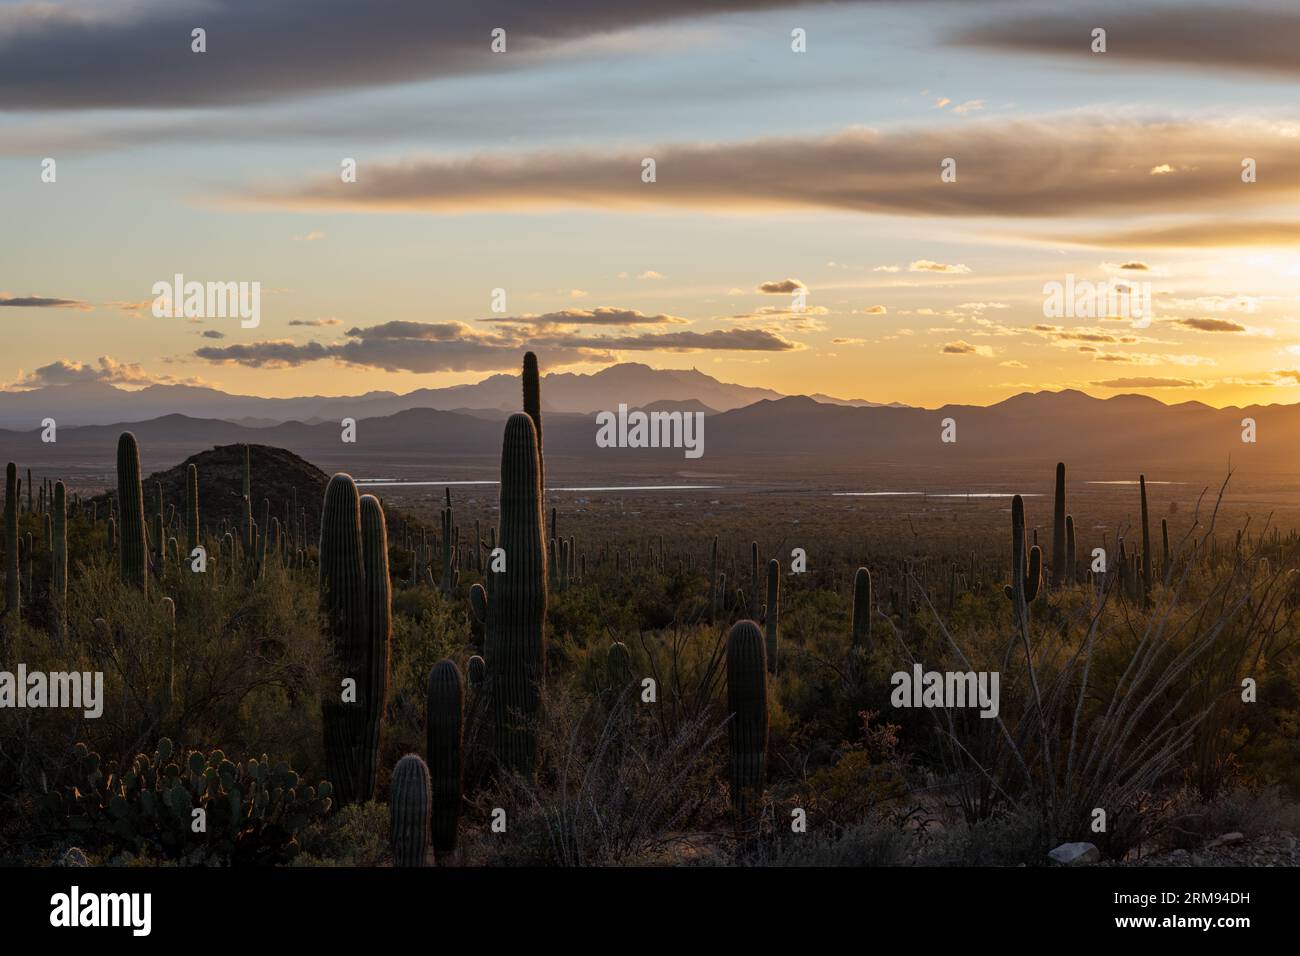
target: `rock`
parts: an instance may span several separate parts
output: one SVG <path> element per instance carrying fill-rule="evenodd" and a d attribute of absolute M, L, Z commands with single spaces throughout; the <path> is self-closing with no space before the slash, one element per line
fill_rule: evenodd
<path fill-rule="evenodd" d="M 1209 849 L 1241 842 L 1245 839 L 1243 833 L 1234 831 L 1229 833 L 1223 834 L 1206 844 L 1204 848 Z"/>
<path fill-rule="evenodd" d="M 1098 862 L 1100 858 L 1100 853 L 1097 847 L 1091 843 L 1079 842 L 1063 844 L 1052 850 L 1048 855 L 1053 862 L 1067 866 L 1086 865 Z"/>

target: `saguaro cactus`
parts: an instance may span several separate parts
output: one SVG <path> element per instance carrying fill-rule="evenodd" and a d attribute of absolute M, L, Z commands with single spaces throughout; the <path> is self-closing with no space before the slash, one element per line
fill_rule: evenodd
<path fill-rule="evenodd" d="M 444 659 L 432 667 L 428 679 L 426 693 L 426 729 L 428 762 L 432 785 L 432 842 L 436 855 L 454 852 L 457 843 L 458 825 L 462 806 L 464 690 L 460 671 L 452 660 Z"/>
<path fill-rule="evenodd" d="M 869 649 L 872 635 L 872 580 L 869 570 L 864 567 L 859 567 L 854 576 L 851 627 L 851 642 L 853 647 Z"/>
<path fill-rule="evenodd" d="M 1139 483 L 1140 487 L 1142 535 L 1142 584 L 1144 601 L 1149 601 L 1152 588 L 1152 556 L 1148 504 L 1145 475 L 1140 475 Z"/>
<path fill-rule="evenodd" d="M 535 354 L 530 351 L 525 353 L 522 372 L 523 410 L 533 422 L 536 434 L 537 451 L 539 462 L 539 483 L 544 498 L 545 492 L 543 441 L 543 428 L 540 395 L 540 376 L 538 362 Z M 553 512 L 551 533 L 554 537 L 556 533 Z"/>
<path fill-rule="evenodd" d="M 359 747 L 365 743 L 364 697 L 366 689 L 365 674 L 370 633 L 362 545 L 360 495 L 350 475 L 336 473 L 327 486 L 322 514 L 319 565 L 319 592 L 331 655 L 328 682 L 324 688 L 322 707 L 327 775 L 336 787 L 340 804 L 359 802 L 365 792 Z M 356 683 L 352 694 L 345 694 L 344 681 L 350 679 Z"/>
<path fill-rule="evenodd" d="M 1012 502 L 1012 583 L 1003 589 L 1012 603 L 1018 621 L 1022 621 L 1029 605 L 1037 596 L 1041 581 L 1041 550 L 1036 544 L 1029 550 L 1028 561 L 1025 554 L 1026 548 L 1025 524 L 1023 500 L 1020 495 L 1015 495 Z"/>
<path fill-rule="evenodd" d="M 120 516 L 117 531 L 119 542 L 120 576 L 123 583 L 147 590 L 147 574 L 148 562 L 143 495 L 140 476 L 140 462 L 138 444 L 132 432 L 125 432 L 120 435 L 117 452 L 118 505 Z"/>
<path fill-rule="evenodd" d="M 9 461 L 6 471 L 6 493 L 4 510 L 5 528 L 6 601 L 5 606 L 6 614 L 15 613 L 19 610 L 20 591 L 19 586 L 18 511 L 18 477 L 15 463 Z"/>
<path fill-rule="evenodd" d="M 607 653 L 606 665 L 607 677 L 611 690 L 621 691 L 632 681 L 631 659 L 628 647 L 623 642 L 615 641 L 611 645 Z"/>
<path fill-rule="evenodd" d="M 67 510 L 65 486 L 62 481 L 57 481 L 54 487 L 52 521 L 52 574 L 51 601 L 54 612 L 54 623 L 57 636 L 61 638 L 66 635 L 67 559 Z"/>
<path fill-rule="evenodd" d="M 1066 515 L 1066 583 L 1072 585 L 1076 582 L 1077 570 L 1077 560 L 1075 526 L 1072 515 Z"/>
<path fill-rule="evenodd" d="M 379 499 L 371 494 L 360 497 L 362 541 L 366 600 L 366 639 L 358 682 L 358 687 L 365 686 L 359 701 L 361 717 L 358 729 L 360 739 L 359 760 L 361 788 L 360 800 L 373 798 L 376 781 L 381 729 L 386 702 L 391 634 L 391 581 L 389 571 L 386 521 Z"/>
<path fill-rule="evenodd" d="M 400 867 L 422 867 L 427 865 L 430 841 L 430 823 L 432 788 L 429 771 L 423 760 L 416 754 L 408 754 L 399 760 L 392 773 L 390 796 L 390 834 L 394 865 Z"/>
<path fill-rule="evenodd" d="M 769 560 L 767 571 L 767 600 L 764 617 L 764 624 L 766 651 L 766 662 L 769 673 L 775 675 L 777 671 L 777 656 L 778 652 L 780 601 L 780 562 L 774 558 Z"/>
<path fill-rule="evenodd" d="M 1067 582 L 1066 559 L 1067 544 L 1066 537 L 1066 468 L 1063 462 L 1056 465 L 1053 523 L 1051 582 L 1053 588 L 1058 588 Z"/>
<path fill-rule="evenodd" d="M 506 570 L 496 575 L 488 611 L 486 648 L 497 759 L 508 768 L 529 775 L 535 766 L 536 742 L 531 726 L 539 707 L 540 689 L 545 679 L 545 623 L 547 604 L 547 560 L 540 479 L 540 463 L 535 426 L 529 415 L 516 413 L 507 420 L 502 449 L 500 492 L 500 546 L 505 550 Z"/>
<path fill-rule="evenodd" d="M 728 636 L 726 647 L 727 707 L 730 718 L 728 729 L 730 760 L 730 795 L 738 830 L 747 834 L 755 823 L 765 784 L 768 735 L 767 669 L 763 636 L 755 622 L 744 619 L 733 626 Z"/>

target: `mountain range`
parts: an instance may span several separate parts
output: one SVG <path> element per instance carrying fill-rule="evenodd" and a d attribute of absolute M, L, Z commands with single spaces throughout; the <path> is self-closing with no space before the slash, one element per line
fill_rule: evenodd
<path fill-rule="evenodd" d="M 1097 475 L 1116 473 L 1133 479 L 1138 472 L 1167 477 L 1174 471 L 1223 476 L 1230 464 L 1253 473 L 1300 474 L 1300 404 L 1217 409 L 1196 401 L 1170 405 L 1145 396 L 1124 395 L 1103 399 L 1070 390 L 1022 393 L 990 406 L 950 405 L 938 409 L 830 404 L 804 396 L 768 398 L 706 415 L 703 459 L 686 460 L 681 449 L 596 448 L 593 413 L 545 412 L 544 446 L 548 463 L 572 477 L 615 471 L 661 474 L 751 471 L 756 479 L 848 468 L 986 469 L 991 465 L 1063 460 Z M 0 430 L 0 459 L 63 468 L 73 465 L 111 471 L 117 434 L 128 426 L 140 440 L 147 467 L 163 467 L 219 444 L 246 443 L 284 447 L 326 468 L 385 475 L 384 465 L 447 469 L 469 464 L 490 469 L 500 454 L 503 410 L 493 413 L 413 408 L 369 417 L 356 411 L 356 444 L 342 443 L 339 422 L 286 422 L 265 427 L 173 414 L 142 421 L 73 427 L 60 424 L 56 444 L 42 444 L 39 429 Z M 656 407 L 698 410 L 689 398 Z"/>
<path fill-rule="evenodd" d="M 255 427 L 293 421 L 310 424 L 347 418 L 380 417 L 415 408 L 504 412 L 517 410 L 522 390 L 518 374 L 495 374 L 477 383 L 440 388 L 424 388 L 401 394 L 389 391 L 372 391 L 350 396 L 316 396 L 272 398 L 231 394 L 213 388 L 172 384 L 157 384 L 133 391 L 102 382 L 78 382 L 3 393 L 0 403 L 0 428 L 28 428 L 51 416 L 62 426 L 99 425 L 142 421 L 170 414 L 231 421 Z M 620 363 L 590 374 L 555 372 L 542 376 L 543 411 L 585 413 L 617 408 L 620 402 L 635 408 L 662 402 L 690 402 L 707 411 L 726 411 L 766 399 L 779 399 L 783 394 L 772 389 L 725 383 L 697 370 L 660 370 L 638 363 Z M 821 396 L 826 401 L 858 405 L 872 405 L 862 399 L 844 400 Z"/>

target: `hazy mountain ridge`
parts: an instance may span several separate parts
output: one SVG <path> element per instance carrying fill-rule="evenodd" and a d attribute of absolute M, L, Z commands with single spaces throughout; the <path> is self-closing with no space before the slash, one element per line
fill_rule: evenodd
<path fill-rule="evenodd" d="M 511 412 L 520 406 L 522 386 L 518 374 L 495 374 L 477 383 L 438 388 L 421 388 L 402 394 L 389 391 L 373 391 L 354 396 L 274 398 L 230 394 L 213 388 L 187 385 L 153 385 L 133 391 L 98 382 L 75 383 L 0 393 L 0 428 L 17 429 L 36 426 L 43 418 L 52 417 L 62 426 L 102 425 L 144 421 L 174 413 L 198 419 L 218 419 L 263 427 L 285 422 L 336 422 L 343 417 L 382 417 L 415 408 Z M 584 413 L 616 408 L 620 402 L 638 408 L 661 402 L 695 402 L 711 410 L 726 411 L 761 399 L 782 397 L 776 390 L 725 383 L 696 370 L 659 370 L 637 363 L 621 363 L 591 374 L 555 372 L 543 376 L 544 411 Z"/>
<path fill-rule="evenodd" d="M 1051 459 L 1102 468 L 1115 464 L 1154 475 L 1175 468 L 1226 473 L 1229 464 L 1274 472 L 1300 472 L 1300 404 L 1217 409 L 1192 401 L 1169 406 L 1145 396 L 1127 395 L 1103 399 L 1069 391 L 1022 393 L 990 406 L 948 405 L 938 409 L 827 404 L 802 396 L 767 399 L 705 417 L 704 456 L 741 462 L 806 458 L 811 462 L 937 466 Z M 491 460 L 500 455 L 501 417 L 496 415 L 416 408 L 384 416 L 358 417 L 356 446 L 341 444 L 339 422 L 290 422 L 255 429 L 224 421 L 169 415 L 143 422 L 60 428 L 57 445 L 41 444 L 38 430 L 0 431 L 0 453 L 16 461 L 102 461 L 110 469 L 117 435 L 125 427 L 137 433 L 144 455 L 160 465 L 217 445 L 245 442 L 278 446 L 333 467 L 358 458 L 372 468 L 377 461 L 440 460 L 448 465 L 464 459 Z M 548 457 L 616 467 L 624 463 L 681 467 L 681 449 L 597 449 L 595 415 L 548 412 L 545 417 L 545 449 Z M 1258 441 L 1242 442 L 1244 418 L 1254 419 Z M 955 425 L 955 442 L 942 441 L 946 420 Z M 695 407 L 663 401 L 652 408 Z"/>

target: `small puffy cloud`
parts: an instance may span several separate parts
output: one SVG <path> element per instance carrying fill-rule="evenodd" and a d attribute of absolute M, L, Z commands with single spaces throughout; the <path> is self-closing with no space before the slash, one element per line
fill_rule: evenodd
<path fill-rule="evenodd" d="M 896 265 L 880 265 L 882 266 L 877 266 L 872 269 L 873 272 L 896 273 L 900 271 L 900 267 Z"/>
<path fill-rule="evenodd" d="M 311 242 L 323 240 L 326 236 L 325 232 L 313 230 L 305 234 L 297 235 L 293 236 L 293 241 Z"/>
<path fill-rule="evenodd" d="M 518 316 L 490 317 L 478 320 L 483 322 L 503 324 L 544 326 L 567 325 L 575 326 L 591 325 L 617 326 L 687 324 L 690 320 L 670 314 L 646 314 L 634 309 L 619 308 L 606 306 L 592 309 L 566 309 L 540 314 L 526 314 Z"/>
<path fill-rule="evenodd" d="M 584 298 L 589 297 L 590 293 L 585 290 L 574 288 L 569 291 L 569 298 Z"/>
<path fill-rule="evenodd" d="M 1150 265 L 1144 262 L 1134 260 L 1130 260 L 1120 264 L 1118 268 L 1122 270 L 1137 271 L 1150 271 Z"/>
<path fill-rule="evenodd" d="M 963 274 L 969 274 L 972 270 L 964 264 L 953 264 L 941 263 L 930 260 L 922 259 L 909 262 L 908 272 Z"/>
<path fill-rule="evenodd" d="M 980 99 L 966 101 L 953 107 L 952 113 L 963 115 L 985 109 L 986 104 L 984 100 Z"/>
<path fill-rule="evenodd" d="M 951 355 L 977 355 L 985 357 L 989 357 L 993 354 L 990 346 L 977 346 L 963 340 L 957 340 L 943 345 L 940 353 Z"/>
<path fill-rule="evenodd" d="M 341 319 L 332 318 L 299 319 L 290 320 L 287 325 L 297 327 L 321 327 L 336 326 L 341 324 Z"/>
<path fill-rule="evenodd" d="M 658 280 L 666 278 L 660 273 L 653 270 L 646 270 L 638 275 L 636 279 L 643 280 Z"/>
<path fill-rule="evenodd" d="M 1174 324 L 1197 331 L 1208 332 L 1244 332 L 1248 331 L 1247 327 L 1237 322 L 1231 320 L 1207 317 L 1190 317 L 1174 320 Z"/>
<path fill-rule="evenodd" d="M 1025 363 L 1013 359 L 1002 362 L 998 364 L 1003 367 L 1022 369 L 1029 368 Z"/>
<path fill-rule="evenodd" d="M 1173 167 L 1166 163 L 1153 166 L 1148 173 L 1153 176 L 1173 174 L 1174 170 Z"/>
<path fill-rule="evenodd" d="M 84 383 L 99 383 L 130 387 L 143 387 L 156 384 L 201 384 L 200 380 L 192 378 L 180 378 L 168 375 L 155 375 L 147 372 L 137 363 L 122 363 L 110 356 L 100 356 L 95 363 L 84 363 L 74 360 L 60 359 L 20 376 L 18 380 L 5 387 L 12 391 Z"/>
<path fill-rule="evenodd" d="M 1097 387 L 1121 389 L 1128 388 L 1205 388 L 1207 383 L 1193 379 L 1172 378 L 1139 376 L 1093 381 L 1092 385 Z"/>
<path fill-rule="evenodd" d="M 757 291 L 764 294 L 790 294 L 799 290 L 803 290 L 807 288 L 803 282 L 793 277 L 780 280 L 774 280 L 763 282 L 757 287 Z"/>
<path fill-rule="evenodd" d="M 942 109 L 951 104 L 952 100 L 947 97 L 937 97 L 933 106 L 936 109 Z"/>
<path fill-rule="evenodd" d="M 832 338 L 832 344 L 837 345 L 851 345 L 855 346 L 868 344 L 865 339 L 857 338 Z"/>
<path fill-rule="evenodd" d="M 36 296 L 15 297 L 0 293 L 0 307 L 21 308 L 42 308 L 71 309 L 81 311 L 89 311 L 95 307 L 91 304 L 80 300 L 60 298 Z"/>
<path fill-rule="evenodd" d="M 218 340 L 226 338 L 225 334 L 217 330 L 205 330 L 199 333 L 204 338 Z"/>
<path fill-rule="evenodd" d="M 857 314 L 874 315 L 882 315 L 887 314 L 887 308 L 883 305 L 873 305 L 856 311 Z"/>

